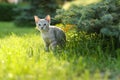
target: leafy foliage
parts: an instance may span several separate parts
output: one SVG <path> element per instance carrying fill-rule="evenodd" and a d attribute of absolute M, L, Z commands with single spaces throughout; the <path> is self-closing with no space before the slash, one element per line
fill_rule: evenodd
<path fill-rule="evenodd" d="M 61 2 L 58 3 L 57 1 L 59 0 L 54 1 L 56 0 L 48 0 L 50 1 L 46 0 L 48 1 L 44 0 L 29 0 L 29 5 L 27 5 L 23 7 L 18 8 L 17 11 L 21 12 L 20 13 L 18 16 L 17 18 L 16 16 L 15 23 L 16 24 L 19 26 L 23 26 L 27 25 L 31 26 L 32 25 L 33 26 L 34 25 L 34 21 L 33 17 L 34 15 L 38 15 L 40 18 L 44 18 L 45 16 L 49 14 L 50 15 L 53 17 L 55 14 L 57 8 L 59 8 L 59 3 Z"/>
<path fill-rule="evenodd" d="M 14 8 L 18 7 L 17 6 L 13 4 L 7 3 L 0 3 L 0 11 L 1 9 L 0 14 L 0 21 L 10 21 L 14 20 L 14 18 L 16 15 L 17 14 L 14 10 Z"/>
<path fill-rule="evenodd" d="M 77 31 L 85 31 L 90 33 L 93 32 L 98 33 L 102 33 L 103 35 L 117 37 L 115 38 L 119 39 L 119 43 L 120 41 L 120 7 L 119 0 L 104 0 L 100 2 L 95 4 L 91 4 L 86 6 L 77 6 L 73 5 L 69 10 L 62 10 L 64 9 L 57 10 L 57 16 L 56 14 L 55 19 L 64 24 L 69 24 L 76 25 L 77 29 Z"/>

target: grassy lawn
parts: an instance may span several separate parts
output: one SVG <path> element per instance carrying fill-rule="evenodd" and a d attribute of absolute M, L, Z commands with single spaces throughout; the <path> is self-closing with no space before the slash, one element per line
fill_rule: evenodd
<path fill-rule="evenodd" d="M 35 32 L 36 31 L 35 28 L 30 28 L 32 27 L 28 28 L 30 27 L 25 27 L 21 28 L 19 27 L 15 28 L 17 27 L 12 23 L 8 22 L 0 22 L 0 35 L 1 39 L 3 37 L 9 36 L 13 33 L 20 36 L 21 35 L 25 34 L 25 33 L 29 34 L 27 33 L 31 34 Z"/>
<path fill-rule="evenodd" d="M 120 57 L 119 52 L 120 54 L 120 49 L 118 49 L 114 51 L 110 51 L 109 46 L 103 50 L 102 45 L 104 41 L 101 40 L 97 38 L 95 34 L 93 34 L 89 35 L 84 33 L 80 33 L 80 38 L 81 36 L 79 43 L 76 41 L 77 37 L 74 39 L 70 39 L 69 36 L 72 37 L 72 35 L 67 33 L 68 42 L 67 45 L 66 49 L 61 52 L 57 53 L 47 52 L 44 51 L 44 46 L 43 41 L 40 36 L 38 31 L 33 27 L 34 28 L 25 27 L 27 28 L 21 28 L 17 27 L 11 22 L 0 22 L 0 80 L 119 80 L 120 78 Z M 112 58 L 111 53 L 113 53 L 117 54 L 117 57 L 113 57 Z"/>

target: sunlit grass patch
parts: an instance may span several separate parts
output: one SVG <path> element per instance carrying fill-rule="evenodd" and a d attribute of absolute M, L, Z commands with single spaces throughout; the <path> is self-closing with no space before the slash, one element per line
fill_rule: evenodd
<path fill-rule="evenodd" d="M 28 35 L 20 37 L 14 34 L 9 37 L 7 37 L 1 40 L 0 41 L 1 46 L 0 51 L 0 66 L 1 69 L 0 74 L 1 74 L 0 79 L 19 80 L 17 79 L 27 80 L 25 79 L 33 80 L 37 80 L 35 79 L 42 80 L 40 79 L 47 80 L 51 80 L 55 79 L 59 80 L 64 79 L 62 80 L 70 79 L 74 80 L 78 79 L 82 79 L 84 80 L 89 79 L 87 80 L 99 79 L 103 79 L 106 77 L 108 77 L 106 73 L 105 75 L 107 76 L 102 76 L 100 72 L 94 72 L 93 74 L 89 74 L 92 73 L 86 68 L 87 64 L 85 58 L 83 57 L 82 56 L 77 58 L 78 57 L 74 54 L 72 57 L 68 57 L 66 54 L 67 53 L 58 53 L 62 55 L 56 56 L 51 52 L 44 52 L 43 44 L 41 39 L 38 35 L 32 34 L 34 35 Z M 70 52 L 69 54 L 71 54 Z M 94 74 L 94 78 L 93 76 Z M 68 59 L 69 58 L 69 61 Z"/>
<path fill-rule="evenodd" d="M 0 38 L 0 80 L 49 80 L 98 80 L 105 80 L 114 79 L 119 80 L 119 77 L 120 57 L 116 58 L 110 56 L 109 51 L 103 51 L 102 48 L 103 41 L 98 38 L 98 35 L 94 34 L 88 34 L 84 32 L 80 32 L 79 35 L 74 32 L 75 31 L 69 30 L 66 32 L 67 38 L 67 45 L 65 49 L 58 53 L 53 53 L 52 51 L 48 52 L 44 52 L 44 44 L 42 39 L 39 33 L 35 33 L 37 32 L 33 30 L 35 28 L 19 28 L 20 31 L 16 32 L 13 32 L 18 30 L 19 29 L 17 27 L 13 26 L 14 27 L 12 30 L 10 29 L 11 34 L 5 34 L 4 35 L 5 31 L 1 34 L 2 38 Z M 119 49 L 115 52 L 117 52 L 118 56 L 120 51 Z M 7 27 L 1 27 L 1 29 L 7 29 Z M 25 33 L 21 34 L 22 30 L 24 29 Z"/>

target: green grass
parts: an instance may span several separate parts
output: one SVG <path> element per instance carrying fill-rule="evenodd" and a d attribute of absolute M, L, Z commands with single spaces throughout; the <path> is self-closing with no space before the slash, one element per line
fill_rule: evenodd
<path fill-rule="evenodd" d="M 12 33 L 16 33 L 15 34 L 20 36 L 21 35 L 25 34 L 25 33 L 29 34 L 27 33 L 31 34 L 35 32 L 36 31 L 34 27 L 34 29 L 30 27 L 26 27 L 20 28 L 21 27 L 16 28 L 16 26 L 12 23 L 8 22 L 10 23 L 3 22 L 0 22 L 0 36 L 1 38 L 6 36 L 10 36 Z"/>
<path fill-rule="evenodd" d="M 120 54 L 120 49 L 110 51 L 109 47 L 106 47 L 104 51 L 102 47 L 102 46 L 105 41 L 102 41 L 104 40 L 98 38 L 97 35 L 93 34 L 89 35 L 83 32 L 82 31 L 79 35 L 79 39 L 76 34 L 73 37 L 73 33 L 66 33 L 67 35 L 67 40 L 68 40 L 66 49 L 59 53 L 47 52 L 44 51 L 44 46 L 43 41 L 40 36 L 38 32 L 39 31 L 36 31 L 34 27 L 32 28 L 27 27 L 25 28 L 21 28 L 17 27 L 10 22 L 0 22 L 0 80 L 119 80 L 120 76 L 120 57 L 119 52 Z M 112 57 L 111 54 L 113 53 L 117 54 L 117 57 Z M 72 38 L 75 37 L 74 39 Z M 80 39 L 79 41 L 77 40 Z"/>

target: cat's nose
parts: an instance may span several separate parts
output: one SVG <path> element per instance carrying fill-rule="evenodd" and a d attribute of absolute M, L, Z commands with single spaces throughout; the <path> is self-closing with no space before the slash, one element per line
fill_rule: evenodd
<path fill-rule="evenodd" d="M 40 28 L 43 29 L 43 27 Z"/>

